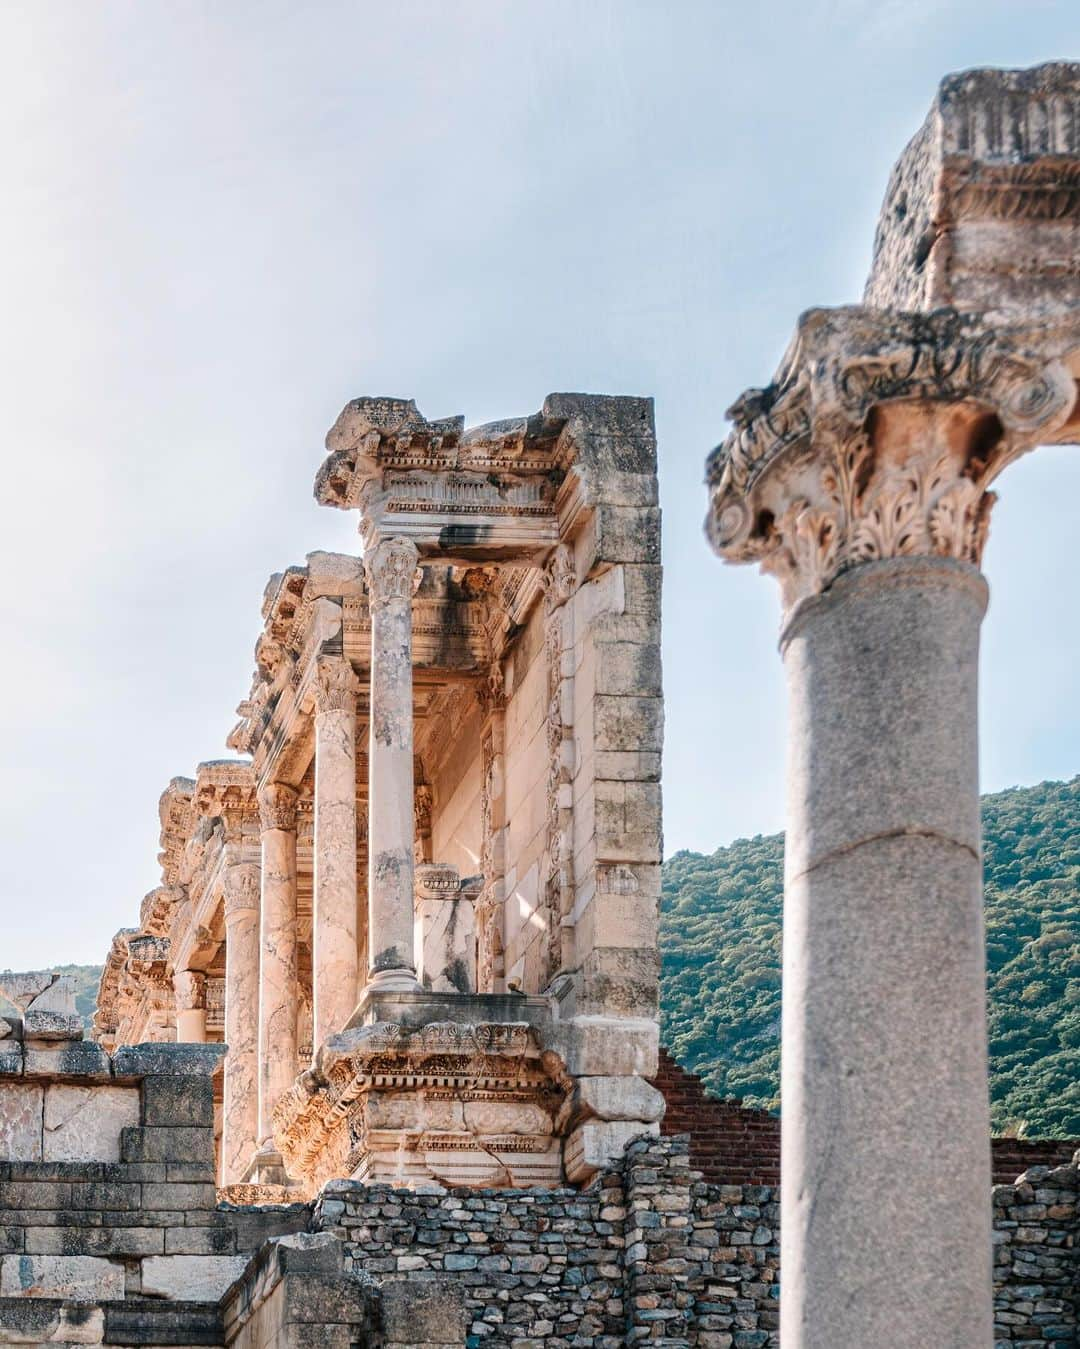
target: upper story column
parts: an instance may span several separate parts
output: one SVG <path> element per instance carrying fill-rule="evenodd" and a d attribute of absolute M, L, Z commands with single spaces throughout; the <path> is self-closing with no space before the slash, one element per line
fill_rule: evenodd
<path fill-rule="evenodd" d="M 369 984 L 374 989 L 417 989 L 414 948 L 414 796 L 411 602 L 417 576 L 418 550 L 409 539 L 390 538 L 377 543 L 365 557 L 368 583 L 372 642 L 370 704 L 368 835 L 369 857 Z"/>
<path fill-rule="evenodd" d="M 261 836 L 261 883 L 259 1023 L 259 1148 L 272 1150 L 272 1113 L 281 1095 L 291 1087 L 297 1072 L 297 1015 L 299 994 L 297 964 L 297 878 L 296 791 L 284 783 L 268 783 L 259 793 Z"/>
<path fill-rule="evenodd" d="M 1040 351 L 1038 332 L 992 328 L 948 312 L 925 317 L 852 309 L 807 314 L 774 385 L 745 394 L 731 411 L 736 427 L 710 461 L 709 540 L 726 561 L 757 560 L 780 580 L 786 610 L 781 641 L 790 705 L 783 965 L 781 1338 L 786 1349 L 853 1349 L 873 1343 L 911 1349 L 931 1343 L 988 1347 L 992 1341 L 990 1167 L 977 715 L 978 643 L 988 589 L 978 569 L 992 500 L 986 485 L 1016 454 L 1066 430 L 1077 389 L 1052 345 Z"/>
<path fill-rule="evenodd" d="M 256 1147 L 258 1124 L 258 1071 L 259 909 L 259 865 L 231 859 L 228 844 L 224 876 L 224 911 L 226 940 L 225 1037 L 228 1048 L 224 1068 L 224 1101 L 221 1167 L 223 1186 L 243 1182 Z"/>
<path fill-rule="evenodd" d="M 357 922 L 356 709 L 358 682 L 349 662 L 341 657 L 319 659 L 315 688 L 315 799 L 313 957 L 313 1043 L 316 1051 L 329 1035 L 343 1029 L 356 1005 L 358 990 Z"/>
<path fill-rule="evenodd" d="M 204 972 L 187 969 L 173 973 L 173 982 L 176 1005 L 176 1042 L 202 1043 L 206 1041 L 206 1003 L 205 999 L 206 977 Z"/>

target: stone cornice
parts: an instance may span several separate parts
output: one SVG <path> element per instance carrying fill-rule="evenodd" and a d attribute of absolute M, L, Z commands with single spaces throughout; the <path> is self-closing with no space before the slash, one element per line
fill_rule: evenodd
<path fill-rule="evenodd" d="M 381 1021 L 332 1036 L 318 1052 L 316 1063 L 279 1102 L 273 1113 L 273 1138 L 291 1174 L 313 1189 L 325 1178 L 319 1168 L 346 1160 L 341 1141 L 347 1140 L 357 1104 L 369 1090 L 392 1082 L 396 1088 L 432 1089 L 470 1099 L 471 1093 L 481 1093 L 485 1100 L 513 1099 L 535 1101 L 554 1118 L 567 1093 L 565 1066 L 556 1054 L 541 1049 L 535 1029 L 526 1023 L 462 1023 L 442 1021 L 415 1027 Z"/>
<path fill-rule="evenodd" d="M 158 859 L 161 866 L 163 883 L 168 887 L 177 883 L 182 855 L 189 836 L 192 822 L 192 801 L 195 785 L 192 779 L 184 777 L 174 777 L 159 799 L 159 817 L 161 828 L 159 839 L 160 850 Z"/>
<path fill-rule="evenodd" d="M 992 497 L 985 489 L 1009 461 L 1041 442 L 1072 439 L 1080 321 L 1028 326 L 989 324 L 981 315 L 945 310 L 922 316 L 851 307 L 805 314 L 773 384 L 744 394 L 729 412 L 734 428 L 708 461 L 710 508 L 706 531 L 715 550 L 729 562 L 758 561 L 781 579 L 786 605 L 825 588 L 836 574 L 862 561 L 924 553 L 979 563 Z"/>
<path fill-rule="evenodd" d="M 424 555 L 455 558 L 529 557 L 559 541 L 559 518 L 555 498 L 566 471 L 559 463 L 559 441 L 566 419 L 543 411 L 531 416 L 495 422 L 466 430 L 461 416 L 428 422 L 411 399 L 361 398 L 349 402 L 326 437 L 328 457 L 317 474 L 314 493 L 320 504 L 361 511 L 361 532 L 367 549 L 387 537 L 412 537 Z"/>

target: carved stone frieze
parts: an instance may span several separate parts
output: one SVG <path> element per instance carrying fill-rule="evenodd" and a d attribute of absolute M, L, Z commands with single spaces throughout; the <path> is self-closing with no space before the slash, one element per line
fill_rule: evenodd
<path fill-rule="evenodd" d="M 728 561 L 756 561 L 780 579 L 785 607 L 826 588 L 839 573 L 863 562 L 906 555 L 936 555 L 979 563 L 993 497 L 986 488 L 1006 464 L 1041 441 L 1072 438 L 1077 389 L 1073 371 L 1080 348 L 1080 323 L 1028 328 L 987 324 L 980 316 L 944 311 L 925 316 L 849 308 L 811 311 L 805 315 L 773 385 L 746 393 L 729 411 L 735 427 L 708 462 L 710 509 L 706 528 L 714 549 Z"/>
<path fill-rule="evenodd" d="M 434 1022 L 418 1027 L 380 1022 L 335 1036 L 320 1050 L 317 1065 L 300 1079 L 274 1111 L 274 1139 L 290 1173 L 313 1190 L 328 1176 L 350 1174 L 379 1175 L 368 1163 L 386 1150 L 408 1158 L 411 1176 L 427 1172 L 429 1180 L 439 1178 L 424 1159 L 426 1152 L 497 1152 L 515 1148 L 540 1153 L 553 1147 L 554 1120 L 569 1090 L 560 1061 L 540 1051 L 534 1030 L 525 1023 L 480 1023 Z"/>
<path fill-rule="evenodd" d="M 361 511 L 361 530 L 366 546 L 393 536 L 413 538 L 425 556 L 444 555 L 481 561 L 514 555 L 544 553 L 559 539 L 556 496 L 563 477 L 558 460 L 558 443 L 565 421 L 540 414 L 465 430 L 461 416 L 429 422 L 409 399 L 360 398 L 348 404 L 327 436 L 329 456 L 316 476 L 315 496 L 320 504 Z"/>

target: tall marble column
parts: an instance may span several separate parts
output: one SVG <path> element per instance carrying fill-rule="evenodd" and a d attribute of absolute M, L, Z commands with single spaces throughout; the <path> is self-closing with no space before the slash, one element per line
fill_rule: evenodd
<path fill-rule="evenodd" d="M 788 826 L 786 835 L 782 1031 L 782 1340 L 796 1346 L 990 1344 L 990 1170 L 977 722 L 978 646 L 988 588 L 975 566 L 943 557 L 903 557 L 866 563 L 837 578 L 826 592 L 797 604 L 781 635 L 789 692 Z M 906 1309 L 903 1330 L 890 1319 Z"/>
<path fill-rule="evenodd" d="M 176 1040 L 182 1043 L 201 1043 L 206 1041 L 206 1008 L 205 995 L 206 977 L 204 971 L 182 970 L 174 973 L 173 982 L 176 1005 Z"/>
<path fill-rule="evenodd" d="M 297 1071 L 297 1017 L 299 996 L 297 962 L 297 880 L 296 791 L 284 783 L 268 783 L 259 793 L 261 836 L 261 885 L 259 1016 L 259 1148 L 272 1150 L 272 1113 L 280 1098 L 293 1084 Z"/>
<path fill-rule="evenodd" d="M 928 1344 L 984 1349 L 992 1343 L 990 1166 L 977 718 L 978 641 L 988 591 L 978 570 L 993 498 L 986 487 L 1010 460 L 1066 428 L 1076 400 L 1076 382 L 1037 327 L 1004 331 L 977 316 L 900 314 L 852 308 L 805 314 L 777 379 L 767 390 L 752 390 L 731 409 L 735 428 L 710 461 L 710 541 L 727 561 L 757 561 L 780 581 L 786 613 L 782 636 L 790 705 L 783 976 L 782 1092 L 781 1339 L 786 1349 L 919 1349 Z"/>
<path fill-rule="evenodd" d="M 412 541 L 397 538 L 381 541 L 365 558 L 372 635 L 368 826 L 369 854 L 369 986 L 375 989 L 417 989 L 414 943 L 414 801 L 411 603 L 419 555 Z"/>
<path fill-rule="evenodd" d="M 314 914 L 313 919 L 313 1045 L 316 1052 L 328 1036 L 342 1029 L 355 1009 L 358 993 L 357 920 L 356 711 L 358 681 L 347 659 L 320 659 L 315 690 Z"/>
<path fill-rule="evenodd" d="M 224 1101 L 221 1170 L 223 1185 L 242 1183 L 256 1147 L 258 1124 L 258 1097 L 257 1044 L 259 971 L 259 866 L 251 863 L 234 863 L 226 867 L 224 883 L 224 909 L 226 934 L 225 1037 L 228 1048 L 224 1069 Z"/>

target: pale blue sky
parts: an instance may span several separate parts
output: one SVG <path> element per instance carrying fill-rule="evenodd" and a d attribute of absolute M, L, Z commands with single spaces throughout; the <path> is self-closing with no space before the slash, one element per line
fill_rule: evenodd
<path fill-rule="evenodd" d="M 314 548 L 357 549 L 353 519 L 315 506 L 310 493 L 325 430 L 348 397 L 367 392 L 412 396 L 429 417 L 463 412 L 470 423 L 533 411 L 553 389 L 655 395 L 665 524 L 666 835 L 669 849 L 704 848 L 783 826 L 783 707 L 774 582 L 716 562 L 702 540 L 704 455 L 724 433 L 723 411 L 746 385 L 767 381 L 802 308 L 859 298 L 887 173 L 948 70 L 1080 57 L 1080 8 L 1074 0 L 774 0 L 773 4 L 642 2 L 276 3 L 271 0 L 8 0 L 0 9 L 0 330 L 4 661 L 0 967 L 103 958 L 115 928 L 136 921 L 140 896 L 158 881 L 156 799 L 170 777 L 218 755 L 248 681 L 266 576 Z M 994 591 L 984 644 L 983 784 L 990 789 L 1080 770 L 1074 553 L 1080 462 L 1054 449 L 1012 468 L 1003 479 L 986 564 Z"/>

